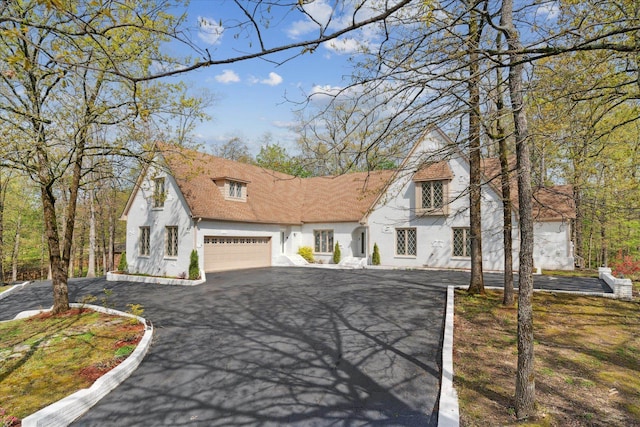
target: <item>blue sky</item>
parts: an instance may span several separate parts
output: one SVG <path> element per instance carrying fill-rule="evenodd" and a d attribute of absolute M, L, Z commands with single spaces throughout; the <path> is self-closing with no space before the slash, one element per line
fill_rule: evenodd
<path fill-rule="evenodd" d="M 296 120 L 292 111 L 298 107 L 288 99 L 302 101 L 306 94 L 345 86 L 349 78 L 350 70 L 348 58 L 358 45 L 354 38 L 343 38 L 337 50 L 334 44 L 321 46 L 313 53 L 306 53 L 280 65 L 261 59 L 210 67 L 181 75 L 179 79 L 189 83 L 196 93 L 203 88 L 211 91 L 218 99 L 207 112 L 212 117 L 211 121 L 199 125 L 196 131 L 199 141 L 208 145 L 227 141 L 234 136 L 241 136 L 255 155 L 259 150 L 261 137 L 267 132 L 271 134 L 272 140 L 284 146 L 291 152 L 295 149 L 295 135 L 287 128 Z M 214 58 L 223 58 L 238 55 L 240 50 L 250 51 L 248 38 L 234 38 L 235 29 L 225 27 L 228 19 L 237 16 L 238 8 L 233 2 L 217 0 L 196 0 L 191 2 L 188 11 L 187 25 L 191 30 L 191 36 L 200 48 L 207 48 Z M 292 12 L 263 33 L 269 46 L 287 44 L 312 37 L 318 27 L 307 18 L 296 12 Z M 331 11 L 328 0 L 317 0 L 308 10 L 320 20 L 327 20 Z M 283 58 L 295 55 L 298 50 L 278 57 Z"/>
<path fill-rule="evenodd" d="M 288 127 L 296 121 L 292 110 L 300 107 L 286 99 L 302 101 L 307 94 L 332 91 L 346 86 L 350 80 L 351 68 L 348 59 L 362 47 L 375 48 L 378 41 L 375 27 L 362 29 L 320 46 L 312 53 L 304 53 L 279 66 L 262 58 L 210 67 L 180 75 L 178 78 L 189 83 L 195 93 L 206 88 L 218 99 L 207 112 L 212 120 L 197 126 L 196 133 L 198 140 L 208 146 L 223 143 L 237 135 L 246 142 L 253 154 L 258 153 L 262 136 L 269 132 L 273 141 L 285 147 L 292 153 L 296 147 L 296 136 Z M 239 7 L 231 0 L 192 0 L 187 11 L 186 25 L 195 44 L 202 49 L 206 48 L 214 59 L 222 59 L 256 51 L 257 40 L 237 31 L 232 25 L 241 17 Z M 274 8 L 268 28 L 262 34 L 267 48 L 312 39 L 318 34 L 318 24 L 297 11 Z M 329 31 L 345 26 L 353 16 L 352 1 L 338 2 L 334 0 L 317 0 L 305 6 L 305 10 L 319 22 L 325 24 Z M 555 0 L 534 5 L 536 17 L 544 20 L 556 17 L 558 10 Z M 356 12 L 356 22 L 369 17 L 374 13 L 367 6 Z M 266 59 L 282 60 L 298 54 L 300 50 L 292 50 L 276 57 Z M 338 10 L 333 9 L 336 3 L 343 6 Z M 183 49 L 173 54 L 185 54 Z"/>

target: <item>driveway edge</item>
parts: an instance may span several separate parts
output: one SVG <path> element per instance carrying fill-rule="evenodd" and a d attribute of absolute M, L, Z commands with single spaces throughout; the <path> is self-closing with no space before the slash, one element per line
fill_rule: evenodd
<path fill-rule="evenodd" d="M 445 326 L 442 350 L 442 376 L 439 402 L 438 427 L 459 427 L 459 406 L 457 393 L 453 385 L 453 342 L 454 320 L 454 286 L 448 286 L 447 291 L 447 298 L 445 320 Z"/>
<path fill-rule="evenodd" d="M 9 296 L 14 292 L 25 287 L 26 286 L 32 282 L 29 281 L 22 282 L 24 283 L 14 285 L 10 288 L 0 294 L 0 300 L 1 300 Z"/>
<path fill-rule="evenodd" d="M 95 381 L 90 388 L 80 390 L 30 415 L 22 420 L 22 427 L 67 426 L 86 412 L 100 400 L 132 374 L 142 361 L 150 346 L 153 334 L 153 325 L 141 317 L 108 308 L 85 304 L 73 303 L 69 306 L 76 308 L 89 308 L 99 312 L 126 317 L 135 318 L 145 326 L 145 333 L 136 348 L 130 356 L 113 369 Z"/>

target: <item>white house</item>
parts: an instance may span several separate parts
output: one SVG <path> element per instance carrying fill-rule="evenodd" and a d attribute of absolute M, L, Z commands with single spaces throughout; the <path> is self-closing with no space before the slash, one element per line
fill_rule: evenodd
<path fill-rule="evenodd" d="M 427 133 L 411 152 L 397 171 L 361 172 L 332 177 L 301 178 L 184 149 L 159 145 L 158 156 L 167 167 L 149 166 L 140 176 L 127 204 L 122 218 L 127 221 L 126 255 L 130 271 L 156 275 L 179 276 L 186 274 L 191 251 L 195 249 L 205 272 L 286 264 L 302 245 L 313 247 L 315 259 L 326 263 L 331 261 L 335 243 L 339 243 L 343 258 L 355 258 L 370 264 L 374 243 L 379 246 L 382 265 L 404 267 L 470 268 L 468 199 L 469 165 L 462 152 L 439 159 L 434 153 L 450 142 L 443 133 L 436 129 Z M 573 269 L 570 219 L 575 217 L 570 188 L 560 186 L 537 190 L 535 200 L 535 266 L 547 269 Z M 487 159 L 484 166 L 486 184 L 482 190 L 483 258 L 485 270 L 503 270 L 502 225 L 502 207 L 495 159 Z M 513 211 L 514 261 L 516 270 L 518 245 L 517 213 Z"/>

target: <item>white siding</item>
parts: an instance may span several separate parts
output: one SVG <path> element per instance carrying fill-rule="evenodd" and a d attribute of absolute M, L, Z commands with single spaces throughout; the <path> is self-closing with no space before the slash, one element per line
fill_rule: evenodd
<path fill-rule="evenodd" d="M 446 216 L 424 216 L 416 215 L 415 184 L 412 180 L 412 173 L 425 155 L 419 146 L 407 163 L 409 167 L 390 188 L 368 219 L 370 233 L 369 254 L 375 242 L 379 245 L 382 265 L 415 267 L 471 269 L 470 257 L 453 257 L 453 227 L 469 228 L 469 198 L 468 194 L 469 172 L 468 161 L 454 155 L 448 162 L 454 176 L 449 183 L 448 193 L 449 211 Z M 482 194 L 483 266 L 485 271 L 504 270 L 501 198 L 488 186 L 484 186 Z M 416 227 L 417 233 L 417 252 L 416 257 L 396 256 L 396 228 Z M 430 151 L 440 143 L 434 136 L 429 136 L 422 150 L 426 149 Z M 518 265 L 517 255 L 519 242 L 517 230 L 513 230 L 514 244 L 514 269 Z"/>
<path fill-rule="evenodd" d="M 190 252 L 193 248 L 193 230 L 192 223 L 187 205 L 173 178 L 161 170 L 150 168 L 148 173 L 137 192 L 128 212 L 127 222 L 126 254 L 130 272 L 166 276 L 179 276 L 188 272 Z M 178 256 L 170 258 L 165 257 L 165 226 L 178 226 Z M 152 179 L 156 177 L 164 177 L 166 199 L 162 208 L 153 208 L 154 183 Z M 143 226 L 148 226 L 150 230 L 150 256 L 139 256 L 139 228 Z"/>
<path fill-rule="evenodd" d="M 341 258 L 350 257 L 357 253 L 357 246 L 360 242 L 354 232 L 361 225 L 356 222 L 345 222 L 343 223 L 314 223 L 304 224 L 301 228 L 301 232 L 300 246 L 308 246 L 314 249 L 314 230 L 333 230 L 333 246 L 337 242 L 340 244 Z M 324 263 L 332 262 L 333 254 L 314 254 L 315 259 Z M 298 248 L 296 247 L 294 253 L 297 253 Z"/>
<path fill-rule="evenodd" d="M 574 265 L 573 250 L 571 240 L 571 232 L 570 227 L 567 222 L 558 221 L 537 223 L 534 226 L 534 265 L 545 269 L 568 270 L 574 270 Z"/>

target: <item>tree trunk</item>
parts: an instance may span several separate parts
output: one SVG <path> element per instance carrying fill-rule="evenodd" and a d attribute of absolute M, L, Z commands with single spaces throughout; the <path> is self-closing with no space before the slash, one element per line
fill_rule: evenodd
<path fill-rule="evenodd" d="M 20 214 L 17 219 L 16 225 L 16 229 L 14 237 L 14 244 L 12 254 L 12 281 L 15 282 L 17 281 L 17 276 L 19 253 L 20 241 L 21 219 Z"/>
<path fill-rule="evenodd" d="M 110 209 L 109 214 L 109 219 L 108 242 L 108 260 L 107 271 L 113 271 L 115 266 L 114 265 L 114 248 L 115 222 L 115 218 Z"/>
<path fill-rule="evenodd" d="M 600 228 L 601 247 L 600 260 L 602 266 L 607 268 L 608 264 L 608 251 L 607 228 L 607 218 L 606 214 L 602 213 L 599 218 Z M 604 213 L 604 207 L 603 210 Z"/>
<path fill-rule="evenodd" d="M 576 183 L 574 183 L 573 192 L 576 213 L 576 217 L 574 221 L 574 255 L 579 255 L 577 256 L 583 257 L 584 250 L 583 249 L 583 227 L 584 217 L 582 203 L 582 197 L 581 190 L 580 186 Z"/>
<path fill-rule="evenodd" d="M 53 292 L 53 303 L 52 314 L 57 314 L 69 310 L 69 306 L 66 268 L 68 263 L 62 261 L 60 250 L 60 244 L 58 235 L 56 214 L 55 209 L 55 198 L 50 187 L 41 184 L 41 196 L 43 205 L 43 209 L 45 228 L 45 233 L 47 240 L 47 244 L 49 251 L 49 256 L 51 276 Z"/>
<path fill-rule="evenodd" d="M 87 229 L 86 220 L 82 221 L 82 225 L 80 234 L 79 238 L 80 240 L 78 248 L 79 253 L 78 256 L 78 260 L 79 276 L 82 277 L 84 276 L 84 252 L 86 235 Z"/>
<path fill-rule="evenodd" d="M 481 16 L 474 8 L 474 4 L 471 4 L 469 19 L 469 40 L 468 44 L 469 62 L 469 77 L 468 81 L 469 99 L 469 147 L 470 169 L 470 185 L 469 189 L 470 205 L 471 270 L 471 276 L 468 292 L 472 294 L 485 294 L 483 275 L 482 250 L 481 195 L 481 170 L 480 135 L 481 131 L 480 116 L 480 92 L 479 59 L 478 50 L 481 33 Z"/>
<path fill-rule="evenodd" d="M 522 75 L 523 71 L 520 37 L 513 22 L 513 0 L 503 0 L 501 14 L 501 25 L 506 36 L 509 50 L 509 86 L 515 129 L 519 200 L 520 232 L 520 254 L 518 308 L 518 354 L 515 405 L 517 419 L 525 419 L 535 415 L 535 391 L 533 313 L 532 301 L 533 291 L 533 227 L 532 204 L 531 166 L 527 119 L 524 108 Z"/>
<path fill-rule="evenodd" d="M 496 129 L 498 137 L 499 154 L 501 169 L 501 184 L 503 211 L 503 238 L 504 260 L 504 280 L 503 305 L 510 306 L 514 304 L 514 284 L 513 267 L 512 244 L 512 209 L 510 185 L 510 173 L 508 159 L 508 152 L 506 132 L 503 125 L 502 118 L 505 113 L 503 94 L 503 82 L 501 69 L 497 68 L 497 97 L 496 104 L 497 112 Z M 497 48 L 501 50 L 501 33 L 497 34 Z"/>
<path fill-rule="evenodd" d="M 88 265 L 86 277 L 92 278 L 96 276 L 95 268 L 96 262 L 96 227 L 95 208 L 94 199 L 95 195 L 93 190 L 89 193 L 90 203 L 89 234 L 89 246 Z"/>
<path fill-rule="evenodd" d="M 6 192 L 6 188 L 8 184 L 8 179 L 4 180 L 0 175 L 0 287 L 5 283 L 4 268 L 4 209 Z"/>

